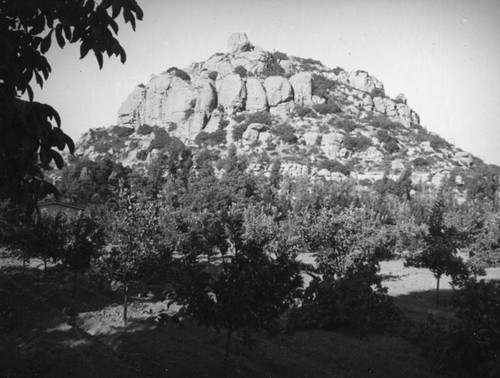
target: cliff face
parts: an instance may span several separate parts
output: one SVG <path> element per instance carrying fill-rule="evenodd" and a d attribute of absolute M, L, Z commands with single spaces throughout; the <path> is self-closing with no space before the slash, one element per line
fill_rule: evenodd
<path fill-rule="evenodd" d="M 178 125 L 175 135 L 185 142 L 193 141 L 199 132 L 205 129 L 217 108 L 229 116 L 238 112 L 268 111 L 285 119 L 298 107 L 311 106 L 336 100 L 343 111 L 362 119 L 367 117 L 369 113 L 387 115 L 391 120 L 400 122 L 406 127 L 419 123 L 419 116 L 403 101 L 386 98 L 383 85 L 379 80 L 363 71 L 346 72 L 340 69 L 328 69 L 318 62 L 311 63 L 308 59 L 293 58 L 281 53 L 270 53 L 252 45 L 244 33 L 236 33 L 228 39 L 228 53 L 212 55 L 207 61 L 193 64 L 184 71 L 173 68 L 152 78 L 148 84 L 137 86 L 124 102 L 118 112 L 118 125 L 137 128 L 142 124 L 156 125 L 167 128 L 172 121 Z M 335 84 L 335 88 L 330 88 L 329 93 L 316 93 L 325 80 Z"/>
<path fill-rule="evenodd" d="M 193 148 L 194 153 L 203 146 L 222 158 L 231 142 L 237 145 L 239 152 L 250 156 L 250 169 L 267 174 L 272 160 L 279 157 L 282 162 L 282 173 L 289 176 L 308 176 L 314 179 L 339 180 L 350 178 L 356 180 L 362 185 L 368 185 L 383 177 L 397 179 L 404 170 L 411 169 L 414 186 L 438 185 L 452 173 L 459 187 L 465 172 L 480 161 L 421 126 L 418 114 L 408 106 L 406 97 L 401 94 L 393 99 L 386 96 L 383 83 L 364 71 L 346 71 L 340 68 L 327 68 L 318 61 L 289 56 L 280 52 L 267 52 L 251 43 L 244 33 L 236 33 L 228 39 L 228 53 L 211 55 L 205 62 L 194 63 L 184 70 L 173 67 L 154 77 L 145 85 L 138 85 L 123 103 L 118 112 L 117 126 L 106 129 L 91 130 L 79 140 L 77 153 L 95 159 L 108 156 L 126 165 L 140 167 L 159 154 L 168 154 L 168 140 L 174 138 Z"/>

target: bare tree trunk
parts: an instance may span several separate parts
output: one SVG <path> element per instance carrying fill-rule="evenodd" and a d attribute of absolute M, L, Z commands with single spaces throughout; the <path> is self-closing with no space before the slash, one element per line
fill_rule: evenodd
<path fill-rule="evenodd" d="M 123 320 L 125 326 L 126 324 L 127 326 L 127 318 L 128 300 L 128 284 L 125 284 L 124 302 Z"/>
<path fill-rule="evenodd" d="M 440 276 L 437 277 L 437 281 L 436 298 L 436 303 L 439 307 L 440 302 L 439 293 L 440 280 Z"/>

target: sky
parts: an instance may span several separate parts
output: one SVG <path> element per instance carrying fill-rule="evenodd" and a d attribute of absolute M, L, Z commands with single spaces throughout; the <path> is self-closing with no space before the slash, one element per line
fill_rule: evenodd
<path fill-rule="evenodd" d="M 80 61 L 78 45 L 68 45 L 62 50 L 54 44 L 47 56 L 53 72 L 41 90 L 35 90 L 35 100 L 51 104 L 61 115 L 64 131 L 76 140 L 88 129 L 116 124 L 117 109 L 137 84 L 148 82 L 152 74 L 158 74 L 173 66 L 184 68 L 193 62 L 204 61 L 217 52 L 227 52 L 227 39 L 233 32 L 245 32 L 252 43 L 270 51 L 280 51 L 294 56 L 317 59 L 330 68 L 341 67 L 348 71 L 365 70 L 383 82 L 390 98 L 404 92 L 410 107 L 420 115 L 422 125 L 489 164 L 500 164 L 500 0 L 495 0 L 184 0 L 137 0 L 144 12 L 144 18 L 133 32 L 129 24 L 121 24 L 118 38 L 128 55 L 124 65 L 116 57 L 105 61 L 101 71 L 92 53 Z"/>

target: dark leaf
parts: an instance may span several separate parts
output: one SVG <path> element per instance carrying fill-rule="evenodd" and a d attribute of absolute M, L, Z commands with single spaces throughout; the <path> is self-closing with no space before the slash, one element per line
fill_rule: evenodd
<path fill-rule="evenodd" d="M 63 26 L 62 24 L 58 24 L 56 27 L 56 38 L 59 46 L 62 48 L 65 46 L 65 40 L 62 33 L 63 33 Z"/>
<path fill-rule="evenodd" d="M 49 165 L 52 159 L 52 155 L 50 151 L 51 151 L 50 149 L 42 148 L 39 154 L 42 165 L 47 166 Z"/>
<path fill-rule="evenodd" d="M 52 149 L 51 148 L 50 152 L 54 161 L 56 164 L 57 168 L 62 169 L 64 165 L 64 161 L 61 155 L 56 151 Z"/>
<path fill-rule="evenodd" d="M 37 70 L 34 71 L 34 72 L 37 84 L 42 88 L 43 88 L 43 79 Z"/>
<path fill-rule="evenodd" d="M 65 149 L 64 148 L 66 144 L 65 138 L 65 134 L 62 132 L 60 128 L 54 128 L 52 131 L 53 138 L 53 142 L 56 147 L 61 151 Z"/>
<path fill-rule="evenodd" d="M 82 59 L 86 56 L 90 49 L 90 42 L 89 44 L 88 40 L 84 40 L 81 45 L 80 48 L 80 55 L 81 53 L 80 59 Z"/>
<path fill-rule="evenodd" d="M 26 88 L 28 92 L 29 100 L 32 101 L 33 101 L 33 97 L 34 97 L 33 91 L 30 85 L 27 85 L 27 88 Z"/>
<path fill-rule="evenodd" d="M 69 136 L 65 134 L 64 136 L 65 138 L 66 145 L 67 145 L 69 150 L 71 154 L 74 154 L 75 148 L 74 142 L 73 141 Z"/>
<path fill-rule="evenodd" d="M 51 45 L 51 38 L 53 30 L 51 30 L 48 35 L 44 38 L 41 44 L 40 49 L 41 53 L 44 54 L 48 51 Z"/>
<path fill-rule="evenodd" d="M 120 44 L 118 47 L 120 58 L 121 63 L 125 63 L 126 59 L 126 53 L 122 46 Z"/>
<path fill-rule="evenodd" d="M 103 57 L 102 53 L 95 48 L 94 51 L 94 53 L 98 62 L 100 70 L 103 66 Z"/>
<path fill-rule="evenodd" d="M 112 5 L 112 18 L 115 19 L 119 14 L 121 10 L 122 6 L 122 1 L 120 0 L 113 0 Z"/>
<path fill-rule="evenodd" d="M 70 41 L 72 37 L 71 27 L 70 26 L 65 24 L 66 25 L 63 25 L 64 34 L 67 40 Z"/>

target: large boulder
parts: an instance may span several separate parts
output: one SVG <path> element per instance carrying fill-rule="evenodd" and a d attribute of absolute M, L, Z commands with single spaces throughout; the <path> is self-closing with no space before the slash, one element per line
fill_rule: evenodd
<path fill-rule="evenodd" d="M 280 103 L 284 103 L 293 100 L 294 96 L 293 89 L 290 83 L 287 79 L 280 76 L 271 76 L 266 78 L 263 84 L 266 92 L 268 102 L 270 107 L 274 107 L 279 105 Z"/>
<path fill-rule="evenodd" d="M 349 72 L 347 76 L 343 76 L 341 79 L 344 83 L 349 85 L 354 88 L 365 92 L 372 93 L 372 91 L 377 90 L 381 96 L 385 94 L 383 83 L 376 78 L 370 75 L 365 71 L 358 70 Z"/>
<path fill-rule="evenodd" d="M 259 135 L 267 130 L 267 126 L 263 124 L 257 123 L 253 123 L 249 125 L 245 131 L 242 136 L 242 143 L 244 146 L 248 146 L 253 144 L 258 141 L 259 141 Z"/>
<path fill-rule="evenodd" d="M 219 104 L 223 106 L 227 113 L 232 114 L 237 110 L 241 110 L 244 109 L 245 104 L 247 96 L 246 91 L 246 87 L 240 76 L 236 74 L 232 74 L 225 77 L 220 83 L 218 90 L 218 96 Z"/>
<path fill-rule="evenodd" d="M 312 98 L 312 75 L 308 72 L 301 72 L 294 75 L 289 80 L 294 92 L 294 99 L 296 104 L 300 106 L 309 106 L 313 105 Z"/>
<path fill-rule="evenodd" d="M 326 157 L 330 159 L 336 159 L 338 155 L 344 138 L 343 134 L 337 133 L 324 134 L 321 141 L 321 148 Z"/>
<path fill-rule="evenodd" d="M 255 78 L 251 77 L 247 79 L 246 84 L 247 99 L 246 100 L 246 110 L 252 112 L 257 112 L 267 110 L 268 104 L 266 93 L 263 86 L 260 81 Z"/>
<path fill-rule="evenodd" d="M 219 80 L 233 73 L 234 67 L 231 62 L 230 56 L 223 54 L 215 54 L 210 57 L 202 66 L 202 70 L 206 70 L 208 72 L 214 71 L 218 73 L 217 79 Z"/>
<path fill-rule="evenodd" d="M 249 51 L 253 50 L 253 45 L 249 40 L 246 34 L 241 32 L 233 33 L 229 38 L 228 43 L 228 54 L 235 54 L 241 52 Z"/>

